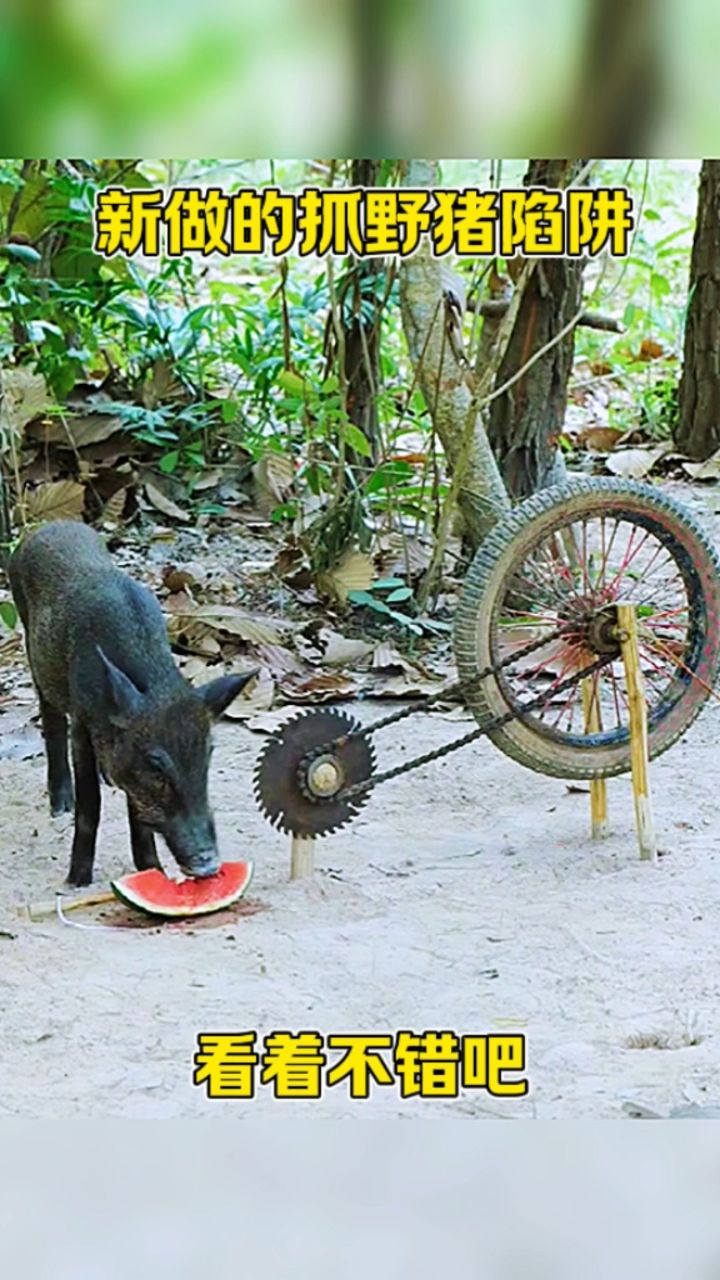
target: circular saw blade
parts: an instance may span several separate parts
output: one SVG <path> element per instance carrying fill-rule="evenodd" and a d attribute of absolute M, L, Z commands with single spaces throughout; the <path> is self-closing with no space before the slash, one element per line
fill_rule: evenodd
<path fill-rule="evenodd" d="M 261 753 L 254 773 L 254 793 L 259 806 L 273 826 L 294 835 L 319 836 L 337 830 L 351 820 L 368 800 L 369 791 L 345 801 L 341 790 L 336 796 L 321 799 L 312 797 L 303 790 L 300 766 L 304 758 L 319 748 L 360 729 L 361 725 L 347 714 L 328 710 L 301 713 L 286 723 L 268 742 Z M 329 749 L 343 773 L 345 788 L 369 779 L 374 772 L 375 756 L 371 743 L 365 738 L 352 738 Z"/>

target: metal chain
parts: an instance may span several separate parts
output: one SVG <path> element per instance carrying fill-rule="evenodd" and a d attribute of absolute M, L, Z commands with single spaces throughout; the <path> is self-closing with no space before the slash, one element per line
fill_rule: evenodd
<path fill-rule="evenodd" d="M 498 662 L 487 666 L 466 681 L 458 682 L 420 700 L 412 706 L 404 708 L 370 724 L 327 742 L 309 752 L 297 772 L 300 781 L 309 762 L 356 738 L 370 737 L 381 729 L 421 712 L 438 702 L 447 700 L 449 696 L 464 692 L 486 679 L 576 629 L 576 625 L 566 623 L 515 651 Z M 459 739 L 356 784 L 339 790 L 332 798 L 348 800 L 363 794 L 381 784 L 443 757 L 463 747 L 512 721 L 544 706 L 548 698 L 547 691 L 520 707 L 484 721 L 477 729 Z M 599 671 L 614 660 L 614 655 L 604 655 L 586 668 L 568 677 L 553 689 L 553 697 Z M 307 796 L 322 803 L 320 798 Z"/>
<path fill-rule="evenodd" d="M 312 752 L 310 759 L 327 752 L 328 749 L 340 742 L 344 743 L 355 738 L 369 737 L 384 728 L 425 710 L 436 703 L 447 701 L 450 696 L 463 693 L 492 675 L 496 675 L 506 668 L 569 633 L 577 630 L 577 624 L 566 623 L 559 627 L 513 652 L 495 664 L 490 664 L 463 682 L 457 682 L 434 693 L 417 700 L 413 705 L 402 709 L 321 746 Z"/>
<path fill-rule="evenodd" d="M 334 798 L 351 799 L 364 793 L 387 781 L 448 755 L 512 721 L 542 707 L 546 704 L 548 697 L 547 692 L 526 703 L 519 709 L 509 711 L 486 721 L 477 728 L 463 737 L 405 763 L 375 775 L 346 789 L 341 789 Z M 553 696 L 562 692 L 599 671 L 615 659 L 611 656 L 605 655 L 583 670 L 565 679 L 553 689 Z"/>

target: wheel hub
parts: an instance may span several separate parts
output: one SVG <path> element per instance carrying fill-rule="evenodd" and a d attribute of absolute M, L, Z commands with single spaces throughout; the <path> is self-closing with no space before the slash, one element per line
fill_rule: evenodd
<path fill-rule="evenodd" d="M 584 645 L 597 656 L 619 657 L 621 652 L 617 631 L 617 615 L 615 606 L 609 603 L 599 608 L 597 601 L 589 598 L 579 598 L 560 610 L 558 615 L 561 622 L 567 624 L 573 628 L 569 638 Z"/>
<path fill-rule="evenodd" d="M 590 618 L 587 624 L 587 641 L 589 646 L 597 656 L 620 657 L 621 649 L 618 634 L 617 612 L 614 605 L 608 605 L 597 612 Z"/>
<path fill-rule="evenodd" d="M 344 783 L 344 773 L 341 763 L 334 754 L 323 755 L 312 761 L 305 771 L 302 765 L 300 770 L 301 780 L 311 794 L 320 798 L 328 798 L 336 794 L 342 787 Z"/>

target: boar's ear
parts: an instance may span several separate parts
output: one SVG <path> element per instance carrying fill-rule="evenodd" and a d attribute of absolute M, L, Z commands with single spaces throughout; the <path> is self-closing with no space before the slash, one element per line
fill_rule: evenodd
<path fill-rule="evenodd" d="M 258 674 L 258 669 L 245 673 L 220 677 L 201 687 L 197 691 L 214 717 L 219 718 L 242 689 Z"/>
<path fill-rule="evenodd" d="M 105 698 L 110 721 L 116 727 L 125 727 L 141 710 L 143 699 L 142 693 L 129 677 L 108 659 L 102 648 L 98 645 L 96 649 L 102 664 Z"/>

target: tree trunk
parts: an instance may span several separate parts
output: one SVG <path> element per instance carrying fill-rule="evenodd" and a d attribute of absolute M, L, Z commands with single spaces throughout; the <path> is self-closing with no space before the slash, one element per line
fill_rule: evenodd
<path fill-rule="evenodd" d="M 354 262 L 343 307 L 343 322 L 345 330 L 345 371 L 347 390 L 347 408 L 349 420 L 363 432 L 372 450 L 371 459 L 349 451 L 349 460 L 356 469 L 366 470 L 379 460 L 379 441 L 377 403 L 380 369 L 379 359 L 380 301 L 377 295 L 379 281 L 383 280 L 383 262 L 377 259 L 362 259 Z M 356 187 L 371 187 L 376 185 L 379 162 L 371 160 L 353 160 L 352 165 L 351 186 Z M 372 315 L 367 316 L 368 303 L 372 308 Z"/>
<path fill-rule="evenodd" d="M 565 477 L 564 460 L 557 444 L 564 425 L 567 397 L 567 384 L 572 369 L 574 350 L 574 333 L 573 330 L 534 363 L 510 389 L 491 403 L 488 428 L 488 435 L 509 492 L 516 498 L 522 498 Z M 539 261 L 522 298 L 511 338 L 497 377 L 497 386 L 502 385 L 522 368 L 532 356 L 552 340 L 581 308 L 583 261 L 564 258 L 544 258 Z M 581 169 L 581 161 L 532 160 L 526 173 L 525 185 L 557 188 L 567 186 Z M 514 274 L 519 271 L 522 260 L 516 259 L 513 265 Z"/>
<path fill-rule="evenodd" d="M 418 384 L 423 394 L 451 471 L 459 461 L 472 401 L 468 369 L 451 331 L 456 324 L 453 307 L 448 306 L 447 270 L 424 238 L 416 252 L 400 264 L 400 296 L 403 325 Z M 467 540 L 472 549 L 479 547 L 488 532 L 509 507 L 509 500 L 479 413 L 475 417 L 474 429 L 466 467 L 460 485 L 458 501 Z M 437 165 L 434 161 L 413 160 L 408 163 L 404 181 L 411 188 L 438 186 Z"/>
<path fill-rule="evenodd" d="M 605 157 L 632 157 L 652 155 L 657 121 L 662 116 L 665 105 L 667 55 L 662 7 L 656 0 L 591 0 L 587 13 L 584 46 L 570 136 L 571 151 Z"/>
<path fill-rule="evenodd" d="M 679 419 L 676 435 L 676 445 L 693 459 L 704 460 L 720 447 L 720 160 L 705 160 L 702 165 L 697 216 L 690 271 L 690 291 L 685 331 L 683 368 L 679 390 Z"/>

